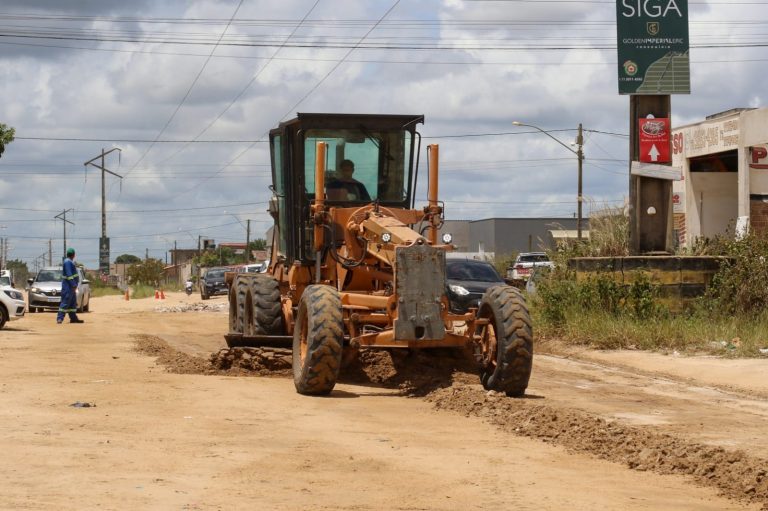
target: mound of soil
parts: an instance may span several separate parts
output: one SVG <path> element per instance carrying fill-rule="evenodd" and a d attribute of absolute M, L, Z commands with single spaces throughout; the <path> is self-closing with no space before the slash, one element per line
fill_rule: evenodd
<path fill-rule="evenodd" d="M 692 476 L 699 484 L 716 487 L 727 497 L 762 503 L 764 509 L 768 509 L 768 461 L 753 457 L 741 451 L 727 451 L 721 448 L 694 443 L 649 429 L 624 425 L 576 410 L 564 410 L 537 403 L 532 395 L 527 399 L 511 399 L 497 392 L 486 392 L 475 386 L 457 384 L 451 387 L 436 390 L 426 398 L 438 409 L 455 411 L 467 416 L 482 417 L 506 431 L 560 445 L 575 451 L 588 453 L 607 460 L 624 464 L 630 468 L 642 471 L 647 470 L 663 474 L 682 474 Z"/>
<path fill-rule="evenodd" d="M 204 359 L 186 354 L 175 349 L 169 346 L 167 342 L 160 338 L 149 335 L 140 334 L 133 336 L 136 341 L 136 351 L 146 355 L 156 357 L 156 363 L 165 367 L 168 372 L 179 374 L 208 374 L 210 366 Z"/>
<path fill-rule="evenodd" d="M 450 386 L 455 381 L 477 380 L 475 364 L 470 354 L 462 350 L 450 349 L 431 349 L 419 350 L 397 349 L 362 349 L 355 360 L 341 370 L 340 381 L 344 383 L 370 383 L 399 388 L 404 394 L 412 396 L 424 396 L 436 389 Z"/>
<path fill-rule="evenodd" d="M 211 355 L 209 361 L 211 368 L 216 371 L 231 374 L 263 376 L 292 376 L 292 350 L 279 348 L 260 348 L 238 347 L 229 349 L 223 349 Z"/>

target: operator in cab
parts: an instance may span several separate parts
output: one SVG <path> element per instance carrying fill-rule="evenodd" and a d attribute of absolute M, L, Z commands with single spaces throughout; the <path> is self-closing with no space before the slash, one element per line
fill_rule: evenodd
<path fill-rule="evenodd" d="M 329 181 L 326 186 L 327 194 L 329 200 L 340 200 L 361 201 L 370 202 L 371 198 L 364 184 L 352 177 L 355 169 L 352 160 L 346 159 L 341 161 L 336 178 Z"/>

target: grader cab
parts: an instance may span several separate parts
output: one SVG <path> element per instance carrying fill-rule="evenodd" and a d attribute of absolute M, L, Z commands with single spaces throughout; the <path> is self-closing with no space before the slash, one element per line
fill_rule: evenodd
<path fill-rule="evenodd" d="M 502 285 L 488 289 L 476 308 L 464 314 L 451 313 L 446 293 L 446 253 L 452 249 L 449 237 L 438 241 L 438 232 L 443 220 L 443 208 L 438 199 L 438 145 L 428 146 L 428 203 L 421 208 L 414 207 L 421 137 L 416 129 L 424 116 L 390 115 L 299 114 L 296 118 L 281 124 L 270 132 L 273 190 L 269 210 L 274 220 L 270 265 L 267 274 L 230 274 L 230 332 L 225 336 L 229 346 L 268 346 L 292 341 L 294 384 L 300 394 L 327 394 L 335 387 L 343 359 L 350 360 L 362 349 L 392 348 L 419 349 L 450 347 L 472 349 L 484 388 L 520 397 L 526 390 L 532 366 L 533 346 L 531 322 L 523 297 L 516 288 Z"/>

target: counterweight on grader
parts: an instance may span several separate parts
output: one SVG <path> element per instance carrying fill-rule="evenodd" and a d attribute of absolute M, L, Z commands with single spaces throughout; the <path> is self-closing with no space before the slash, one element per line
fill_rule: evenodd
<path fill-rule="evenodd" d="M 387 348 L 472 348 L 484 388 L 516 396 L 524 395 L 532 368 L 533 342 L 530 316 L 519 290 L 502 285 L 489 288 L 475 308 L 464 314 L 451 313 L 446 293 L 445 260 L 451 245 L 437 239 L 444 209 L 438 199 L 438 145 L 428 146 L 428 203 L 421 210 L 413 207 L 421 138 L 416 128 L 424 116 L 384 115 L 299 114 L 295 119 L 282 123 L 270 132 L 273 190 L 269 210 L 274 220 L 270 265 L 267 274 L 228 273 L 230 332 L 225 336 L 229 346 L 268 346 L 292 340 L 294 384 L 301 394 L 327 394 L 334 388 L 343 360 L 354 358 L 360 349 Z"/>

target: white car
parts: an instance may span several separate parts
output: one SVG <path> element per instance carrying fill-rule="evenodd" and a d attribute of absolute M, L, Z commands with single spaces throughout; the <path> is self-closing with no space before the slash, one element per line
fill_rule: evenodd
<path fill-rule="evenodd" d="M 0 330 L 4 327 L 7 321 L 19 319 L 24 316 L 25 310 L 25 303 L 23 295 L 21 292 L 9 286 L 0 286 Z"/>
<path fill-rule="evenodd" d="M 44 309 L 58 310 L 61 300 L 61 294 L 62 268 L 57 266 L 43 268 L 34 279 L 29 279 L 28 305 L 30 313 L 34 313 Z M 77 290 L 77 312 L 89 312 L 90 302 L 90 290 L 89 281 L 86 279 L 82 268 L 78 267 L 79 284 Z"/>
<path fill-rule="evenodd" d="M 507 269 L 507 278 L 514 280 L 527 280 L 531 273 L 534 267 L 546 267 L 553 268 L 554 264 L 545 252 L 526 252 L 518 255 L 512 267 Z"/>

